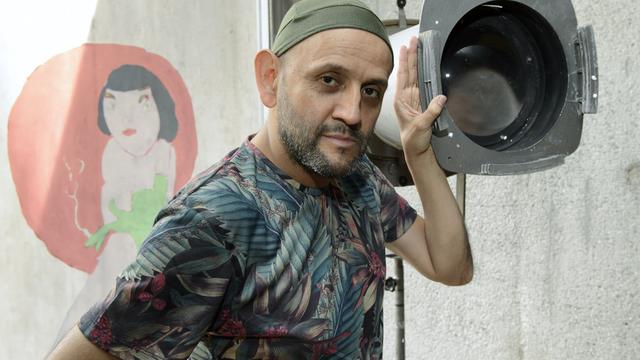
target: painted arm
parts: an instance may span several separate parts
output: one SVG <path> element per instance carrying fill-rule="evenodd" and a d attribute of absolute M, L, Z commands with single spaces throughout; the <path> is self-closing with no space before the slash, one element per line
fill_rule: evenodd
<path fill-rule="evenodd" d="M 101 190 L 101 203 L 100 203 L 103 220 L 103 224 L 110 223 L 116 219 L 115 215 L 110 211 L 109 206 L 110 202 L 115 199 L 115 192 L 109 182 L 106 181 Z"/>
<path fill-rule="evenodd" d="M 411 173 L 423 207 L 425 218 L 419 217 L 409 230 L 397 240 L 388 244 L 389 249 L 400 256 L 428 278 L 449 285 L 462 285 L 468 283 L 473 278 L 473 261 L 463 219 L 445 176 L 436 159 L 430 144 L 432 123 L 440 114 L 446 101 L 445 96 L 439 96 L 433 99 L 426 111 L 420 113 L 420 103 L 417 79 L 417 39 L 413 37 L 408 49 L 403 47 L 400 53 L 397 89 L 394 105 L 398 119 L 403 147 L 407 164 Z"/>
<path fill-rule="evenodd" d="M 166 199 L 171 199 L 173 196 L 175 188 L 176 170 L 176 155 L 175 150 L 172 144 L 160 138 L 157 143 L 155 149 L 155 168 L 156 174 L 167 176 L 168 184 L 166 196 Z"/>
<path fill-rule="evenodd" d="M 176 166 L 176 156 L 174 147 L 169 143 L 169 161 L 168 182 L 167 195 L 167 199 L 171 199 L 175 191 Z"/>
<path fill-rule="evenodd" d="M 116 220 L 116 215 L 112 212 L 110 207 L 111 201 L 115 201 L 117 207 L 127 211 L 131 209 L 131 193 L 123 190 L 128 188 L 121 183 L 122 179 L 118 176 L 120 172 L 127 171 L 127 166 L 122 164 L 117 154 L 119 150 L 115 140 L 111 139 L 107 144 L 103 153 L 101 164 L 101 168 L 104 184 L 101 190 L 101 210 L 103 217 L 103 224 L 107 224 Z"/>

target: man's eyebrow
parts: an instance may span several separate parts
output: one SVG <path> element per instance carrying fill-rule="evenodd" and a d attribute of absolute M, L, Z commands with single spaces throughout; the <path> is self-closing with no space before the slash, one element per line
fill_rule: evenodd
<path fill-rule="evenodd" d="M 385 88 L 388 86 L 388 80 L 384 78 L 375 78 L 365 82 L 365 85 L 376 85 Z"/>
<path fill-rule="evenodd" d="M 342 74 L 346 74 L 350 71 L 345 67 L 339 64 L 335 63 L 324 63 L 317 65 L 312 65 L 311 68 L 313 72 L 334 72 Z M 388 86 L 388 82 L 387 78 L 381 77 L 375 77 L 362 82 L 366 85 L 376 85 L 381 86 L 386 88 Z"/>
<path fill-rule="evenodd" d="M 348 69 L 342 65 L 336 63 L 330 62 L 325 62 L 317 64 L 312 64 L 311 66 L 311 70 L 315 72 L 321 72 L 332 71 L 340 73 L 348 73 Z"/>

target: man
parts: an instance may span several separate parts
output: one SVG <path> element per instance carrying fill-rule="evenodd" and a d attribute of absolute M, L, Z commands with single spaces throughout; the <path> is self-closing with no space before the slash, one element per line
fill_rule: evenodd
<path fill-rule="evenodd" d="M 431 124 L 443 108 L 445 98 L 439 96 L 421 114 L 417 84 L 416 38 L 401 51 L 395 104 L 406 158 L 422 202 L 426 218 L 419 218 L 363 153 L 378 116 L 394 58 L 381 21 L 358 0 L 304 0 L 293 6 L 284 19 L 271 50 L 260 50 L 255 59 L 255 76 L 261 100 L 270 110 L 266 125 L 254 136 L 180 191 L 163 211 L 135 261 L 118 279 L 116 291 L 103 303 L 93 308 L 51 356 L 55 358 L 111 358 L 105 351 L 122 358 L 264 359 L 381 358 L 382 349 L 382 305 L 385 245 L 429 278 L 453 286 L 471 281 L 473 266 L 464 224 L 445 177 L 430 148 Z"/>

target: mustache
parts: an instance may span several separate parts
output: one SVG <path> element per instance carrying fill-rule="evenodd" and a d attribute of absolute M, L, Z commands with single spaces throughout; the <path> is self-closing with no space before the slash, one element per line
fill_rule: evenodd
<path fill-rule="evenodd" d="M 364 143 L 367 139 L 367 135 L 360 131 L 351 127 L 343 123 L 337 122 L 336 123 L 324 124 L 319 127 L 317 135 L 320 136 L 327 133 L 336 133 L 348 136 L 352 138 L 360 144 Z"/>

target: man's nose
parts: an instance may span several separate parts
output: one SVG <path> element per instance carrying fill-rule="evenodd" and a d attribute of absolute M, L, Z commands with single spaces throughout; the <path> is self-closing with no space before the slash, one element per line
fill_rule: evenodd
<path fill-rule="evenodd" d="M 333 116 L 335 120 L 339 120 L 350 126 L 359 125 L 361 121 L 361 94 L 360 89 L 349 90 L 343 93 L 335 107 Z"/>

